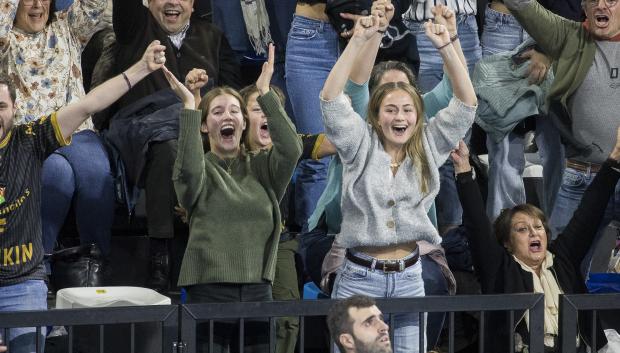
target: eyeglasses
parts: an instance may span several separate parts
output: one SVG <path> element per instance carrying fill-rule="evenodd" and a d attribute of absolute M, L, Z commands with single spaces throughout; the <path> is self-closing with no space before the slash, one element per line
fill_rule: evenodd
<path fill-rule="evenodd" d="M 21 3 L 22 1 L 24 5 L 31 6 L 36 2 L 40 2 L 43 5 L 47 5 L 52 1 L 50 0 L 21 0 Z"/>
<path fill-rule="evenodd" d="M 594 7 L 598 6 L 600 0 L 585 0 L 585 2 L 586 6 L 591 8 Z M 614 6 L 618 3 L 618 0 L 605 0 L 604 2 L 608 8 L 610 8 Z"/>

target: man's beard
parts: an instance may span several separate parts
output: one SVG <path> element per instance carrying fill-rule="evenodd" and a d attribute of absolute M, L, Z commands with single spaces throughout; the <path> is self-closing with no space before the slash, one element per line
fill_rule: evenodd
<path fill-rule="evenodd" d="M 391 345 L 386 346 L 381 342 L 378 339 L 370 343 L 365 343 L 361 341 L 354 337 L 354 341 L 357 353 L 393 353 Z"/>

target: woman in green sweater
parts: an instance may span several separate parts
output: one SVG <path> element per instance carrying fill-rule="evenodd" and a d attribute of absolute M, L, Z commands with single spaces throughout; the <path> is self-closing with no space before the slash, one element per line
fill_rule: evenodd
<path fill-rule="evenodd" d="M 206 94 L 201 103 L 202 113 L 194 109 L 195 99 L 191 92 L 170 73 L 165 73 L 172 88 L 184 102 L 184 108 L 181 113 L 177 155 L 173 175 L 173 181 L 180 205 L 188 211 L 190 230 L 188 245 L 182 263 L 178 286 L 186 287 L 188 303 L 250 301 L 267 301 L 272 299 L 271 286 L 274 276 L 281 221 L 279 203 L 290 180 L 301 152 L 301 143 L 277 96 L 270 90 L 269 85 L 273 71 L 273 49 L 256 83 L 260 93 L 258 101 L 267 117 L 274 148 L 254 154 L 245 154 L 240 144 L 246 125 L 246 113 L 238 92 L 226 87 L 218 87 Z M 239 341 L 232 335 L 239 330 L 221 323 L 215 327 L 214 342 L 217 351 L 226 349 Z M 246 328 L 246 343 L 268 352 L 268 334 L 260 329 L 254 331 L 249 323 Z M 204 155 L 202 146 L 201 131 L 209 137 L 210 151 Z"/>

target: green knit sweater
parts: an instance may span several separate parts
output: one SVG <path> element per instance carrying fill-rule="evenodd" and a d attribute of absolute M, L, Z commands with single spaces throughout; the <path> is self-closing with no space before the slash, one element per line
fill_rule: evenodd
<path fill-rule="evenodd" d="M 273 281 L 281 220 L 278 204 L 291 178 L 298 159 L 302 151 L 301 142 L 274 92 L 270 92 L 257 99 L 267 118 L 273 143 L 272 150 L 253 154 L 241 155 L 231 163 L 223 161 L 211 152 L 203 153 L 200 131 L 200 112 L 192 110 L 181 111 L 178 150 L 173 173 L 173 182 L 180 205 L 188 210 L 190 225 L 190 237 L 182 263 L 178 286 L 185 286 L 207 283 L 258 283 L 266 281 Z"/>

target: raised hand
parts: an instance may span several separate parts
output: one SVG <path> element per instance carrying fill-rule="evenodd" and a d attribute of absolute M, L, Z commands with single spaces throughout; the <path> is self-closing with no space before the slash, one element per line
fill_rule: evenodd
<path fill-rule="evenodd" d="M 260 95 L 267 93 L 270 89 L 270 84 L 274 71 L 275 51 L 275 47 L 273 43 L 270 43 L 268 49 L 268 56 L 267 61 L 263 64 L 262 68 L 261 73 L 256 82 L 257 89 L 259 90 Z"/>
<path fill-rule="evenodd" d="M 384 31 L 386 30 L 388 26 L 394 15 L 394 7 L 391 2 L 391 0 L 377 0 L 372 3 L 371 12 L 371 16 L 376 16 L 379 20 L 379 30 Z"/>
<path fill-rule="evenodd" d="M 469 162 L 469 151 L 467 145 L 461 139 L 459 142 L 458 148 L 451 152 L 451 157 L 453 161 L 455 172 L 458 174 L 471 171 L 471 166 Z"/>
<path fill-rule="evenodd" d="M 447 29 L 444 25 L 433 23 L 430 19 L 424 23 L 425 31 L 427 36 L 436 48 L 440 49 L 444 47 L 450 43 L 450 35 Z"/>
<path fill-rule="evenodd" d="M 200 69 L 194 68 L 186 75 L 185 81 L 185 85 L 191 92 L 195 93 L 196 89 L 198 91 L 208 83 L 208 75 L 204 69 Z"/>
<path fill-rule="evenodd" d="M 551 64 L 551 60 L 545 55 L 533 49 L 529 49 L 531 50 L 526 51 L 520 55 L 523 58 L 531 60 L 526 73 L 528 79 L 529 84 L 541 84 L 546 77 L 549 68 Z"/>
<path fill-rule="evenodd" d="M 178 80 L 164 65 L 163 70 L 165 76 L 169 83 L 171 88 L 177 95 L 182 101 L 186 109 L 195 109 L 195 102 L 194 95 L 190 92 L 188 88 L 180 82 Z"/>
<path fill-rule="evenodd" d="M 365 16 L 359 18 L 355 24 L 353 31 L 352 39 L 355 38 L 364 41 L 371 39 L 379 29 L 379 25 L 380 21 L 376 16 Z"/>
<path fill-rule="evenodd" d="M 163 67 L 166 61 L 165 56 L 165 51 L 166 47 L 160 43 L 157 39 L 149 44 L 143 55 L 141 60 L 146 67 L 149 72 L 153 72 Z"/>
<path fill-rule="evenodd" d="M 434 16 L 434 23 L 443 25 L 447 28 L 450 35 L 452 36 L 457 34 L 457 30 L 456 17 L 454 11 L 445 5 L 440 4 L 431 8 L 431 11 Z"/>

